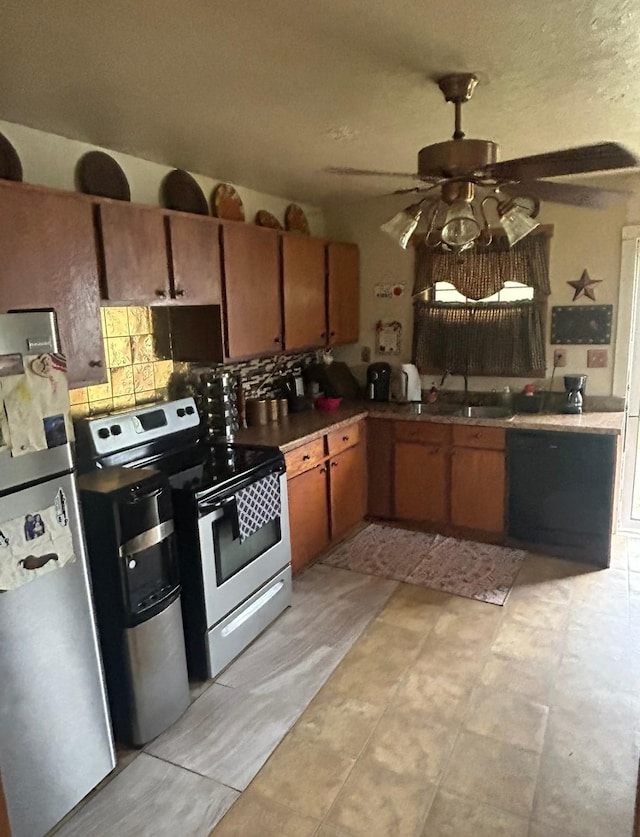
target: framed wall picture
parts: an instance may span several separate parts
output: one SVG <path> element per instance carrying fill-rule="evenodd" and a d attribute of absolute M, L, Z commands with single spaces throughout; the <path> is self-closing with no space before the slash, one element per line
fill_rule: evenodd
<path fill-rule="evenodd" d="M 613 309 L 613 305 L 553 306 L 551 310 L 551 344 L 574 345 L 609 345 L 611 341 L 611 332 Z"/>

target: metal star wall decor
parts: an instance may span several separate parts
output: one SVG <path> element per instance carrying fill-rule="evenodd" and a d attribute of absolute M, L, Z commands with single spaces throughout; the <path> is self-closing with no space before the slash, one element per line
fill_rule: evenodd
<path fill-rule="evenodd" d="M 589 275 L 587 270 L 585 269 L 582 274 L 581 278 L 578 280 L 566 282 L 574 288 L 574 292 L 573 301 L 579 298 L 582 294 L 594 301 L 596 300 L 595 291 L 595 286 L 603 281 L 601 280 L 592 280 Z"/>

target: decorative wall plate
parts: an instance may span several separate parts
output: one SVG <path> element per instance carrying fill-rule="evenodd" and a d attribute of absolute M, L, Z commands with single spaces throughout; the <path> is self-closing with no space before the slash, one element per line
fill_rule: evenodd
<path fill-rule="evenodd" d="M 0 134 L 0 178 L 17 182 L 21 182 L 23 178 L 23 172 L 21 162 L 15 149 L 8 139 L 4 135 Z"/>
<path fill-rule="evenodd" d="M 255 224 L 262 227 L 279 230 L 283 230 L 283 227 L 279 220 L 271 213 L 265 210 L 260 210 L 256 213 L 255 220 Z"/>
<path fill-rule="evenodd" d="M 187 171 L 175 169 L 167 174 L 161 183 L 161 200 L 164 207 L 171 209 L 196 214 L 209 215 L 209 210 L 206 198 L 196 180 Z"/>
<path fill-rule="evenodd" d="M 223 220 L 245 221 L 244 207 L 241 199 L 234 187 L 229 184 L 218 184 L 213 191 L 211 202 L 213 215 Z"/>
<path fill-rule="evenodd" d="M 130 188 L 125 173 L 117 162 L 109 155 L 101 151 L 90 151 L 81 157 L 76 166 L 75 176 L 77 187 L 82 193 L 126 201 L 130 201 Z"/>
<path fill-rule="evenodd" d="M 302 208 L 295 204 L 291 204 L 286 208 L 285 215 L 285 227 L 287 231 L 299 232 L 308 235 L 310 234 L 310 230 L 307 218 Z"/>

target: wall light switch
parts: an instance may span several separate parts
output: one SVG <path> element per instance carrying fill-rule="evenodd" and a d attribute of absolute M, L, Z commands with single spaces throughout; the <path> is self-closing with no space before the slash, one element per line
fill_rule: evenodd
<path fill-rule="evenodd" d="M 587 368 L 605 368 L 608 364 L 608 349 L 589 349 L 587 352 Z"/>

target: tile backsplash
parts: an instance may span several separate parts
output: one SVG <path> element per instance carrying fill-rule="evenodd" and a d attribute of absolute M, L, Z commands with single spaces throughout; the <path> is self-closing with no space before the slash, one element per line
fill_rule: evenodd
<path fill-rule="evenodd" d="M 154 341 L 153 320 L 149 307 L 101 307 L 102 330 L 104 337 L 104 349 L 108 380 L 102 384 L 70 390 L 71 413 L 75 417 L 103 414 L 112 410 L 124 409 L 184 394 L 182 388 L 202 370 L 216 369 L 241 377 L 245 391 L 249 395 L 266 380 L 262 393 L 268 395 L 274 391 L 283 376 L 297 374 L 319 355 L 315 351 L 253 359 L 248 361 L 207 366 L 174 362 L 157 353 Z"/>
<path fill-rule="evenodd" d="M 149 307 L 103 307 L 101 311 L 102 329 L 104 337 L 104 350 L 108 378 L 107 383 L 70 390 L 71 411 L 73 416 L 82 416 L 100 414 L 115 409 L 122 409 L 166 398 L 169 379 L 174 369 L 173 361 L 155 356 L 152 322 Z"/>

